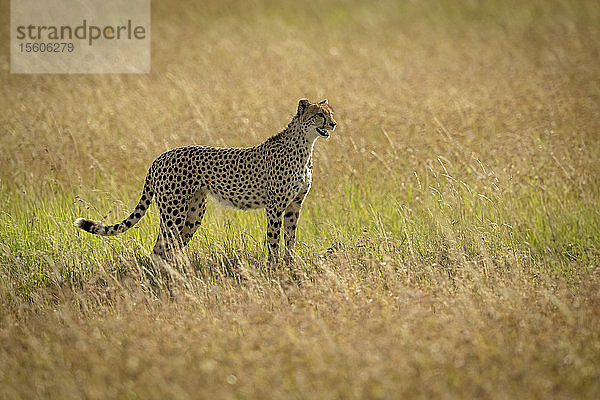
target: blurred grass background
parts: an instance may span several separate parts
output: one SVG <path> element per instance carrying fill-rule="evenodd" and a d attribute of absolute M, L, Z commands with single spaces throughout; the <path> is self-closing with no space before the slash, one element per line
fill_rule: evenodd
<path fill-rule="evenodd" d="M 152 74 L 143 75 L 10 75 L 8 0 L 0 3 L 7 23 L 0 33 L 0 202 L 0 337 L 0 398 L 93 398 L 466 398 L 593 398 L 600 390 L 600 269 L 600 140 L 600 5 L 593 1 L 321 1 L 302 3 L 290 1 L 152 2 Z M 137 201 L 148 166 L 162 151 L 181 145 L 254 146 L 286 126 L 302 96 L 314 101 L 328 97 L 339 125 L 330 140 L 315 144 L 313 185 L 298 226 L 302 287 L 262 274 L 264 222 L 262 213 L 222 209 L 211 202 L 202 226 L 186 253 L 176 300 L 155 296 L 142 272 L 157 231 L 157 213 L 154 206 L 136 229 L 108 241 L 75 230 L 71 223 L 78 215 L 114 223 L 127 215 Z"/>

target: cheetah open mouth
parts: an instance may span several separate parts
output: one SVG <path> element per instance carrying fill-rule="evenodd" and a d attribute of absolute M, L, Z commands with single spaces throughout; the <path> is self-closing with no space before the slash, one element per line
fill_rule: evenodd
<path fill-rule="evenodd" d="M 316 129 L 320 136 L 325 137 L 323 138 L 328 138 L 330 137 L 330 133 L 326 130 L 322 128 L 316 128 Z"/>

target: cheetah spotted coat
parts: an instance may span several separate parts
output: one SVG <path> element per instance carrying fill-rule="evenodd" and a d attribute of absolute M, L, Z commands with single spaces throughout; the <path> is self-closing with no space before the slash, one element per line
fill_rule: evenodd
<path fill-rule="evenodd" d="M 160 212 L 159 235 L 153 250 L 154 255 L 166 260 L 178 249 L 186 245 L 200 225 L 205 211 L 207 194 L 211 195 L 222 204 L 244 210 L 265 208 L 267 218 L 267 241 L 270 260 L 277 259 L 280 233 L 283 224 L 285 239 L 285 259 L 291 260 L 294 247 L 297 223 L 302 203 L 310 188 L 312 179 L 312 153 L 315 140 L 320 137 L 329 138 L 329 131 L 335 129 L 336 123 L 333 118 L 333 112 L 326 99 L 315 105 L 304 99 L 299 101 L 297 113 L 285 129 L 258 146 L 246 148 L 219 148 L 204 146 L 192 146 L 177 148 L 161 154 L 153 163 L 148 172 L 140 201 L 129 217 L 117 224 L 109 226 L 79 217 L 75 222 L 76 226 L 90 233 L 105 236 L 117 235 L 126 231 L 137 223 L 145 214 L 154 198 Z"/>

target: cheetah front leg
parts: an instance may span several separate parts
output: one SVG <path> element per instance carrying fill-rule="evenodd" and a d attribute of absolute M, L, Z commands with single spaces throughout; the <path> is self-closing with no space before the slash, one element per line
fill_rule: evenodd
<path fill-rule="evenodd" d="M 298 219 L 302 204 L 307 192 L 302 192 L 296 196 L 292 202 L 288 206 L 285 211 L 284 220 L 284 232 L 285 250 L 284 261 L 289 264 L 293 261 L 293 254 L 295 245 L 296 231 Z"/>
<path fill-rule="evenodd" d="M 282 222 L 282 217 L 283 211 L 275 207 L 266 207 L 267 225 L 267 230 L 266 237 L 267 235 L 268 258 L 269 264 L 273 264 L 278 262 L 279 256 L 279 241 Z"/>

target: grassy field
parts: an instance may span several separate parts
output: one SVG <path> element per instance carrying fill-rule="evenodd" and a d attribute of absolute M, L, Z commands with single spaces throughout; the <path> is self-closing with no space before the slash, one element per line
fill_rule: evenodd
<path fill-rule="evenodd" d="M 5 25 L 0 34 L 0 399 L 65 398 L 111 399 L 264 398 L 322 399 L 481 398 L 596 399 L 600 391 L 600 3 L 593 1 L 318 1 L 307 3 L 290 1 L 152 2 L 152 73 L 143 75 L 10 75 L 9 66 L 8 0 L 0 2 Z M 264 246 L 265 217 L 262 212 L 238 212 L 209 203 L 205 221 L 179 263 L 173 299 L 155 290 L 144 272 L 158 228 L 155 205 L 136 228 L 114 239 L 95 237 L 72 227 L 77 216 L 110 222 L 120 221 L 137 203 L 148 166 L 163 150 L 192 143 L 225 146 L 256 145 L 286 126 L 302 96 L 314 101 L 328 97 L 339 125 L 330 140 L 315 143 L 313 184 L 300 217 L 295 271 L 302 279 L 300 287 L 282 269 L 276 274 L 265 273 Z"/>

